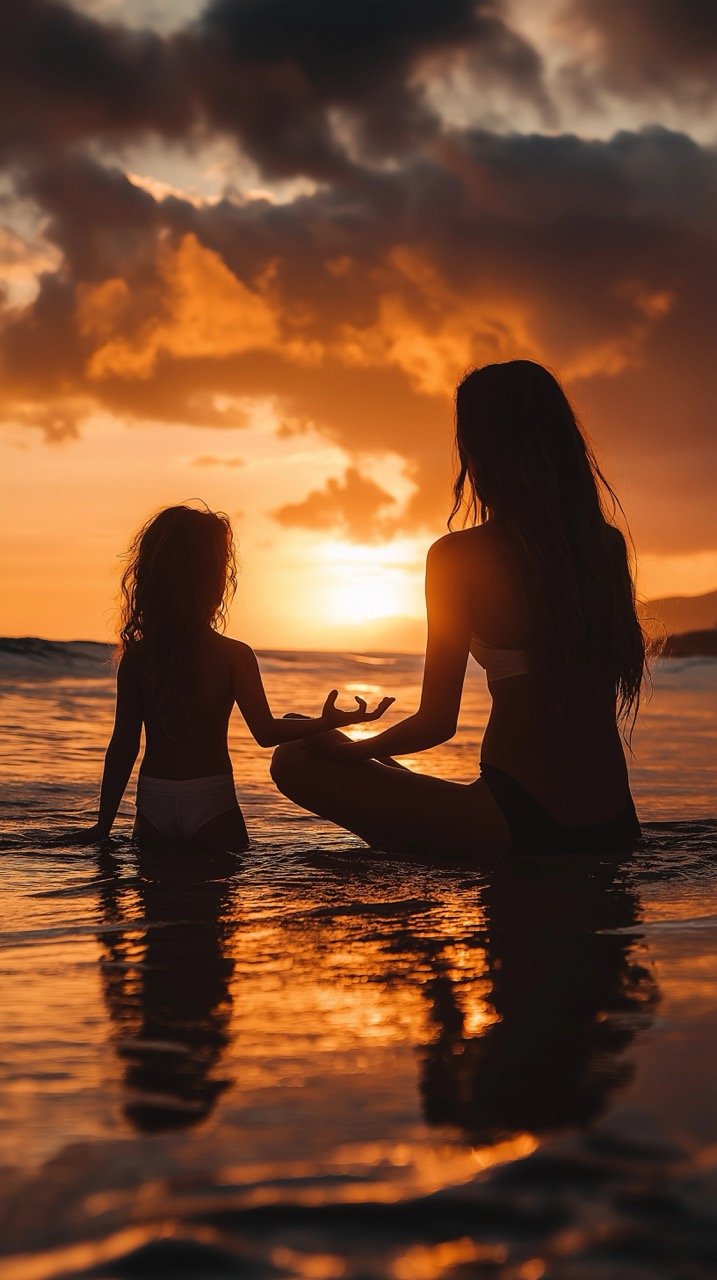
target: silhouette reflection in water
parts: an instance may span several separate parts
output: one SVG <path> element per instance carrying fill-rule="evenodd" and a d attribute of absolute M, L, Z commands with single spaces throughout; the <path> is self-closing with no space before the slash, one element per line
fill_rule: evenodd
<path fill-rule="evenodd" d="M 455 1127 L 473 1145 L 487 1145 L 520 1133 L 542 1134 L 592 1123 L 605 1111 L 615 1092 L 633 1077 L 628 1051 L 637 1033 L 650 1024 L 659 995 L 639 933 L 640 905 L 636 892 L 624 883 L 620 870 L 591 863 L 520 859 L 504 870 L 495 868 L 482 886 L 448 885 L 442 924 L 431 911 L 430 936 L 424 937 L 401 916 L 379 946 L 405 955 L 404 981 L 420 982 L 429 1018 L 415 1032 L 420 1064 L 419 1086 L 427 1125 Z M 206 1118 L 229 1083 L 220 1066 L 229 1039 L 230 985 L 238 941 L 237 860 L 184 868 L 169 856 L 141 854 L 137 880 L 120 879 L 111 857 L 102 862 L 100 885 L 105 923 L 127 927 L 101 935 L 103 986 L 123 1067 L 124 1114 L 143 1133 L 192 1127 Z M 332 968 L 331 953 L 346 955 L 345 916 L 327 924 L 312 917 L 310 933 L 302 932 L 301 946 Z M 339 896 L 357 905 L 366 889 L 349 871 Z M 297 948 L 294 919 L 275 921 L 286 948 Z M 355 960 L 364 972 L 376 963 L 375 934 L 364 955 L 361 943 Z M 401 980 L 396 971 L 387 984 L 394 989 Z"/>
<path fill-rule="evenodd" d="M 605 1110 L 615 1090 L 631 1081 L 634 1069 L 624 1055 L 638 1032 L 649 1025 L 659 995 L 654 978 L 642 956 L 639 934 L 610 931 L 632 929 L 639 920 L 639 899 L 608 868 L 560 865 L 549 868 L 542 863 L 494 875 L 482 894 L 486 912 L 486 996 L 478 1033 L 471 1034 L 468 1015 L 452 978 L 442 970 L 440 953 L 433 957 L 434 976 L 423 987 L 436 1036 L 422 1050 L 421 1090 L 425 1120 L 432 1125 L 457 1125 L 472 1142 L 486 1144 L 525 1130 L 535 1134 L 591 1123 Z"/>
<path fill-rule="evenodd" d="M 176 851 L 151 854 L 142 850 L 139 855 L 139 878 L 128 882 L 118 875 L 115 861 L 108 855 L 101 856 L 99 885 L 104 923 L 115 925 L 128 921 L 126 931 L 99 934 L 103 953 L 101 971 L 105 999 L 114 1028 L 116 1049 L 124 1065 L 124 1115 L 136 1130 L 147 1133 L 188 1128 L 203 1122 L 231 1081 L 220 1073 L 222 1054 L 229 1041 L 231 1007 L 230 982 L 234 966 L 229 947 L 237 925 L 236 884 L 232 878 L 239 866 L 233 855 L 214 856 L 197 867 L 196 854 L 184 866 Z"/>

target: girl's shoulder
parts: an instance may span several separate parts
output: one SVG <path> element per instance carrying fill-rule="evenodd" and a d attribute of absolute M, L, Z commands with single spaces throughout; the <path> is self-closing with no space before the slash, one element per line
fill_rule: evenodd
<path fill-rule="evenodd" d="M 113 661 L 117 675 L 137 675 L 141 671 L 142 647 L 142 641 L 136 641 L 124 647 L 118 646 L 114 649 Z"/>
<path fill-rule="evenodd" d="M 233 663 L 239 663 L 254 659 L 255 655 L 253 649 L 246 643 L 240 640 L 229 637 L 217 632 L 212 632 L 211 644 L 216 653 L 220 654 L 227 660 Z"/>

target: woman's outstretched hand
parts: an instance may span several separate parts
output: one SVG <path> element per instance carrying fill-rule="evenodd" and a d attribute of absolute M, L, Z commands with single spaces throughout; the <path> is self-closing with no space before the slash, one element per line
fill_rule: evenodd
<path fill-rule="evenodd" d="M 355 696 L 357 708 L 345 711 L 335 707 L 338 691 L 334 689 L 327 696 L 320 718 L 326 722 L 327 730 L 379 719 L 396 699 L 392 697 L 383 697 L 374 709 L 369 711 L 365 700 L 359 696 Z"/>

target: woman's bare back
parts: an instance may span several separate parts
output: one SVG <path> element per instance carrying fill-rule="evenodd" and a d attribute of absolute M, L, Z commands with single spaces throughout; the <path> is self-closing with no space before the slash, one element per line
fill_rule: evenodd
<path fill-rule="evenodd" d="M 481 762 L 502 768 L 535 797 L 558 822 L 572 826 L 604 821 L 620 813 L 628 792 L 627 770 L 615 716 L 614 691 L 609 680 L 586 679 L 575 684 L 567 713 L 558 719 L 550 708 L 548 694 L 529 673 L 488 682 L 493 704 L 481 748 Z M 495 524 L 489 523 L 451 535 L 460 562 L 462 579 L 470 599 L 471 632 L 485 644 L 500 650 L 526 650 L 529 631 L 528 609 L 515 561 Z"/>

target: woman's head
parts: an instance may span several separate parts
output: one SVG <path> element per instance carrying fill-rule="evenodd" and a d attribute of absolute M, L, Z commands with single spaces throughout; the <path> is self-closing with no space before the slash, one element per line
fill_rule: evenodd
<path fill-rule="evenodd" d="M 533 361 L 517 360 L 472 370 L 459 384 L 456 394 L 456 442 L 460 466 L 454 489 L 453 519 L 465 499 L 466 485 L 469 491 L 468 507 L 477 515 L 509 518 L 517 505 L 533 506 L 556 502 L 563 508 L 580 508 L 583 514 L 586 502 L 596 510 L 601 509 L 596 477 L 602 478 L 590 448 L 581 431 L 572 407 L 556 378 L 546 369 Z"/>
<path fill-rule="evenodd" d="M 634 590 L 623 536 L 611 525 L 621 505 L 599 467 L 564 391 L 552 373 L 533 361 L 517 360 L 472 370 L 460 383 L 456 395 L 456 443 L 459 465 L 449 526 L 463 507 L 472 521 L 495 521 L 515 555 L 527 601 L 530 624 L 529 645 L 532 669 L 543 679 L 551 699 L 559 705 L 572 676 L 605 673 L 613 681 L 619 714 L 637 711 L 645 657 L 644 638 L 636 615 Z"/>
<path fill-rule="evenodd" d="M 160 511 L 143 526 L 130 545 L 121 585 L 121 616 L 120 645 L 124 652 L 141 642 L 146 667 L 151 676 L 159 704 L 176 707 L 183 701 L 182 678 L 187 677 L 198 638 L 212 626 L 223 628 L 237 581 L 233 533 L 227 516 L 206 509 L 179 504 Z"/>

